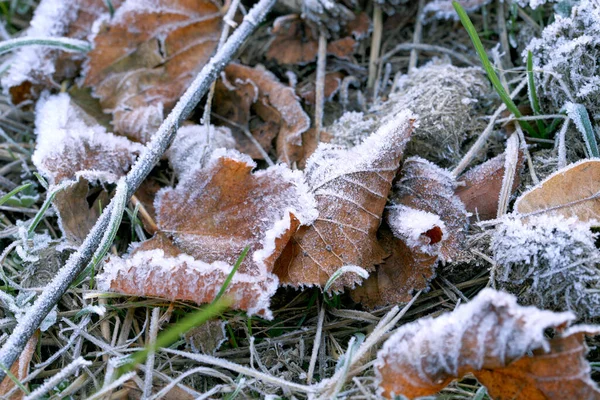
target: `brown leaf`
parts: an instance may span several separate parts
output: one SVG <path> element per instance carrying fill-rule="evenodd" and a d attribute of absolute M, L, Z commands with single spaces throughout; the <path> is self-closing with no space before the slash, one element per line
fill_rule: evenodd
<path fill-rule="evenodd" d="M 104 206 L 108 204 L 108 193 L 102 188 L 102 183 L 113 183 L 126 174 L 143 147 L 122 137 L 115 136 L 109 133 L 93 119 L 72 102 L 68 95 L 63 93 L 40 101 L 36 109 L 36 128 L 37 138 L 36 149 L 31 159 L 37 168 L 48 180 L 53 191 L 58 185 L 71 185 L 57 194 L 54 201 L 59 217 L 59 225 L 70 244 L 80 245 L 99 216 L 100 203 Z M 99 188 L 90 190 L 88 185 L 99 181 Z M 92 198 L 87 199 L 89 194 L 93 194 Z"/>
<path fill-rule="evenodd" d="M 381 264 L 377 266 L 376 272 L 369 277 L 362 286 L 355 289 L 352 293 L 353 299 L 370 308 L 403 302 L 408 302 L 416 291 L 428 288 L 428 284 L 435 274 L 435 268 L 439 259 L 446 261 L 457 258 L 461 252 L 467 215 L 462 203 L 453 193 L 455 185 L 454 180 L 448 172 L 425 160 L 417 157 L 410 157 L 405 162 L 395 187 L 396 191 L 387 212 L 387 223 L 393 233 L 381 230 L 382 242 L 391 255 Z"/>
<path fill-rule="evenodd" d="M 503 153 L 469 170 L 458 179 L 459 184 L 455 192 L 464 204 L 467 211 L 475 216 L 480 220 L 487 220 L 497 218 L 499 197 L 505 172 L 505 163 L 506 155 Z M 519 152 L 517 171 L 511 190 L 514 193 L 521 183 L 520 172 L 524 164 L 523 152 Z"/>
<path fill-rule="evenodd" d="M 317 59 L 318 47 L 318 29 L 308 21 L 304 20 L 297 14 L 291 14 L 275 19 L 271 33 L 276 37 L 271 43 L 265 57 L 276 61 L 281 64 L 305 65 L 313 62 Z M 327 54 L 342 59 L 350 59 L 356 48 L 357 42 L 350 35 L 342 38 L 332 41 L 327 44 Z M 362 33 L 363 35 L 365 22 L 362 16 L 350 32 L 360 37 Z M 367 28 L 369 23 L 367 15 Z"/>
<path fill-rule="evenodd" d="M 362 12 L 355 16 L 354 20 L 347 23 L 346 29 L 355 39 L 359 40 L 367 37 L 371 30 L 371 20 L 366 12 Z"/>
<path fill-rule="evenodd" d="M 324 285 L 335 271 L 346 265 L 356 265 L 371 271 L 375 264 L 381 263 L 385 254 L 377 240 L 376 235 L 392 182 L 400 163 L 404 148 L 410 137 L 414 118 L 410 112 L 404 111 L 393 120 L 385 124 L 360 145 L 348 150 L 322 144 L 308 161 L 305 173 L 312 192 L 316 198 L 319 217 L 311 226 L 301 227 L 286 248 L 275 266 L 275 272 L 283 283 L 295 286 L 312 285 Z M 353 287 L 361 279 L 354 274 L 347 274 L 337 279 L 331 290 L 340 291 L 345 286 Z"/>
<path fill-rule="evenodd" d="M 99 279 L 104 288 L 134 295 L 152 296 L 205 303 L 213 300 L 244 248 L 249 247 L 249 253 L 240 266 L 227 290 L 234 300 L 233 307 L 270 317 L 269 302 L 278 285 L 277 277 L 271 273 L 275 261 L 300 223 L 310 223 L 315 217 L 314 201 L 305 186 L 300 172 L 293 172 L 283 165 L 278 165 L 262 171 L 250 173 L 255 165 L 249 158 L 234 151 L 217 150 L 206 167 L 189 171 L 181 177 L 176 189 L 162 189 L 156 202 L 160 232 L 153 238 L 136 246 L 127 259 L 112 257 L 105 267 L 105 271 Z"/>
<path fill-rule="evenodd" d="M 325 101 L 330 101 L 340 89 L 341 83 L 344 77 L 344 74 L 340 72 L 330 72 L 325 75 L 324 88 Z M 309 104 L 314 105 L 316 100 L 316 83 L 315 85 L 316 74 L 312 74 L 296 88 L 297 93 Z"/>
<path fill-rule="evenodd" d="M 19 50 L 13 60 L 9 71 L 2 79 L 2 86 L 9 90 L 13 104 L 18 104 L 24 101 L 37 99 L 43 89 L 57 88 L 63 80 L 71 79 L 77 76 L 81 65 L 85 57 L 85 53 L 67 52 L 40 46 L 29 46 Z M 105 0 L 75 0 L 67 2 L 57 2 L 53 0 L 42 0 L 37 7 L 30 25 L 25 34 L 26 37 L 66 37 L 74 39 L 86 40 L 92 29 L 93 23 L 100 17 L 109 13 L 109 9 Z M 121 4 L 122 0 L 114 0 L 111 5 L 117 10 Z"/>
<path fill-rule="evenodd" d="M 274 132 L 277 136 L 277 152 L 279 160 L 291 165 L 302 157 L 302 135 L 310 126 L 310 119 L 301 106 L 292 88 L 284 85 L 270 72 L 259 68 L 252 68 L 233 63 L 225 67 L 223 84 L 215 94 L 214 112 L 234 122 L 232 129 L 238 143 L 242 143 L 242 151 L 250 153 L 255 148 L 245 138 L 246 144 L 241 138 L 245 135 L 234 128 L 236 124 L 243 129 L 249 129 L 250 114 L 249 107 L 264 123 L 252 132 L 257 138 L 262 140 L 263 148 L 268 151 Z M 259 158 L 256 153 L 252 153 L 252 158 Z"/>
<path fill-rule="evenodd" d="M 568 166 L 551 175 L 536 186 L 524 193 L 515 203 L 514 209 L 518 214 L 531 215 L 545 214 L 553 216 L 560 215 L 566 218 L 575 217 L 582 221 L 600 220 L 600 202 L 598 194 L 600 190 L 600 160 L 584 160 Z"/>
<path fill-rule="evenodd" d="M 211 0 L 188 1 L 184 0 L 159 0 L 155 2 L 128 2 L 120 8 L 111 20 L 100 27 L 94 39 L 94 49 L 88 53 L 84 85 L 92 87 L 104 110 L 113 113 L 113 123 L 117 131 L 137 141 L 147 142 L 162 121 L 164 108 L 168 110 L 173 107 L 194 77 L 208 61 L 216 47 L 221 33 L 222 18 L 221 9 Z"/>
<path fill-rule="evenodd" d="M 10 368 L 10 372 L 21 382 L 29 375 L 29 365 L 35 352 L 39 336 L 39 331 L 35 331 L 37 332 L 29 339 L 19 357 Z M 0 395 L 2 399 L 11 400 L 19 400 L 23 398 L 25 394 L 20 389 L 16 389 L 16 392 L 10 396 L 5 396 L 14 389 L 15 384 L 10 377 L 6 376 L 5 377 L 0 384 Z"/>
<path fill-rule="evenodd" d="M 589 375 L 591 369 L 585 358 L 586 351 L 584 337 L 587 332 L 593 335 L 600 333 L 600 326 L 577 326 L 563 332 L 564 328 L 576 317 L 571 313 L 556 313 L 518 305 L 515 296 L 489 289 L 484 289 L 475 299 L 438 318 L 423 318 L 399 328 L 387 341 L 377 356 L 376 373 L 385 397 L 401 394 L 409 398 L 433 395 L 454 380 L 471 373 L 486 386 L 491 398 L 523 400 L 562 399 L 600 399 L 600 393 Z M 550 340 L 543 335 L 546 328 L 553 328 L 559 332 Z"/>

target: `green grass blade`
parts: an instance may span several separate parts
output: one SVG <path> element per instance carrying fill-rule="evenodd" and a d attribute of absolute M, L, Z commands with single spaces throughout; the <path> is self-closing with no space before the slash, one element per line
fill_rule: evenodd
<path fill-rule="evenodd" d="M 567 114 L 573 121 L 577 128 L 583 136 L 589 156 L 596 158 L 600 157 L 600 153 L 598 149 L 595 132 L 591 123 L 587 109 L 582 104 L 572 103 L 567 103 L 565 107 Z"/>
<path fill-rule="evenodd" d="M 530 102 L 534 115 L 542 115 L 541 109 L 539 103 L 539 99 L 537 95 L 534 76 L 533 69 L 533 65 L 532 52 L 528 51 L 526 67 L 527 68 L 528 86 L 528 91 Z M 547 136 L 547 131 L 545 123 L 541 120 L 537 120 L 536 122 L 538 130 L 543 138 Z"/>
<path fill-rule="evenodd" d="M 30 394 L 29 390 L 25 387 L 13 373 L 3 365 L 1 363 L 0 365 L 0 369 L 2 369 L 13 383 L 23 392 L 28 395 Z"/>
<path fill-rule="evenodd" d="M 7 202 L 9 200 L 16 194 L 28 188 L 33 184 L 31 183 L 27 183 L 16 188 L 1 197 L 0 198 L 0 206 Z"/>
<path fill-rule="evenodd" d="M 222 297 L 230 283 L 233 277 L 239 268 L 239 267 L 245 258 L 249 250 L 249 246 L 248 245 L 242 252 L 238 258 L 232 270 L 227 277 L 220 289 L 213 302 L 218 301 Z"/>
<path fill-rule="evenodd" d="M 59 49 L 71 52 L 88 52 L 91 48 L 91 43 L 84 41 L 70 38 L 56 37 L 48 37 L 36 38 L 25 37 L 21 38 L 16 38 L 0 42 L 0 55 L 22 47 L 35 45 Z"/>
<path fill-rule="evenodd" d="M 494 88 L 510 112 L 514 114 L 516 118 L 521 118 L 522 114 L 503 86 L 492 65 L 489 59 L 475 28 L 463 7 L 457 2 L 457 1 L 453 1 L 452 4 L 458 14 L 461 21 L 468 34 L 471 39 L 476 51 L 480 58 L 484 68 Z M 531 136 L 538 137 L 540 136 L 531 125 L 526 121 L 519 121 L 519 123 Z"/>

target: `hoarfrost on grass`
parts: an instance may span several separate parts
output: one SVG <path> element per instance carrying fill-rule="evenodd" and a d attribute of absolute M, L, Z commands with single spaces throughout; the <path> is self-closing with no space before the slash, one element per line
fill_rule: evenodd
<path fill-rule="evenodd" d="M 596 235 L 590 230 L 591 224 L 581 222 L 574 218 L 567 219 L 557 216 L 538 215 L 528 218 L 526 223 L 522 219 L 506 216 L 497 228 L 492 239 L 491 246 L 497 266 L 495 278 L 501 287 L 519 295 L 520 299 L 526 303 L 557 310 L 572 310 L 584 321 L 600 316 L 600 252 L 595 245 Z"/>

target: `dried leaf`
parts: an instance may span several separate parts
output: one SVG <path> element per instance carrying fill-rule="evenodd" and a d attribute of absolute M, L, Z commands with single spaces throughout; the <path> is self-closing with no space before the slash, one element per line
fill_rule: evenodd
<path fill-rule="evenodd" d="M 414 116 L 405 110 L 383 126 L 360 145 L 348 150 L 341 149 L 330 145 L 322 144 L 308 161 L 305 173 L 312 192 L 316 198 L 319 217 L 311 226 L 303 227 L 296 233 L 276 264 L 275 271 L 282 283 L 295 286 L 312 285 L 324 285 L 334 272 L 345 265 L 356 265 L 371 271 L 375 264 L 381 263 L 385 254 L 378 242 L 376 236 L 392 181 L 398 168 L 404 149 L 410 137 Z M 354 274 L 346 274 L 339 278 L 331 288 L 339 292 L 345 286 L 353 287 L 361 279 Z"/>
<path fill-rule="evenodd" d="M 539 214 L 558 215 L 568 218 L 573 216 L 582 221 L 600 221 L 600 203 L 598 194 L 600 190 L 600 160 L 594 159 L 588 159 L 570 165 L 556 172 L 534 187 L 526 192 L 516 201 L 514 209 L 517 213 L 530 216 Z"/>
<path fill-rule="evenodd" d="M 464 204 L 467 211 L 475 216 L 480 220 L 487 220 L 497 218 L 499 197 L 505 172 L 505 154 L 503 153 L 469 170 L 458 179 L 459 184 L 455 192 Z M 512 188 L 513 194 L 521 183 L 520 174 L 516 173 Z M 524 159 L 522 151 L 518 160 L 517 171 L 521 170 L 524 164 Z"/>
<path fill-rule="evenodd" d="M 39 331 L 36 332 L 28 341 L 16 362 L 11 366 L 10 371 L 21 383 L 29 374 L 29 365 L 35 352 L 39 336 Z M 15 383 L 6 375 L 0 384 L 0 395 L 2 399 L 11 400 L 19 400 L 23 398 L 24 394 L 20 389 L 16 389 L 16 392 L 10 396 L 5 396 L 14 389 Z"/>
<path fill-rule="evenodd" d="M 310 120 L 308 116 L 303 110 L 293 88 L 283 85 L 271 72 L 257 68 L 252 68 L 233 63 L 228 65 L 225 69 L 222 89 L 227 88 L 229 92 L 221 90 L 215 93 L 214 112 L 231 120 L 243 129 L 248 129 L 249 121 L 249 107 L 264 123 L 261 128 L 266 128 L 267 132 L 259 129 L 252 132 L 258 135 L 264 135 L 269 145 L 267 151 L 273 136 L 270 132 L 277 134 L 277 148 L 278 160 L 291 165 L 302 157 L 302 135 L 310 126 Z M 236 133 L 235 125 L 232 129 L 238 143 L 243 134 Z M 250 151 L 251 145 L 245 144 L 241 150 Z"/>
<path fill-rule="evenodd" d="M 99 279 L 101 287 L 135 295 L 152 296 L 203 303 L 212 301 L 244 248 L 249 247 L 249 252 L 226 291 L 234 300 L 233 307 L 270 317 L 269 302 L 278 285 L 277 277 L 271 273 L 275 261 L 300 223 L 310 223 L 316 216 L 313 199 L 304 183 L 301 172 L 293 172 L 282 164 L 251 174 L 254 164 L 248 157 L 231 150 L 216 150 L 206 167 L 185 172 L 175 189 L 164 189 L 159 193 L 156 203 L 160 232 L 153 238 L 136 246 L 127 259 L 111 257 Z"/>
<path fill-rule="evenodd" d="M 383 245 L 391 254 L 363 284 L 352 292 L 353 299 L 370 308 L 391 304 L 410 301 L 416 291 L 428 288 L 428 283 L 434 276 L 438 260 L 447 261 L 458 257 L 462 248 L 467 215 L 463 205 L 453 193 L 455 185 L 454 180 L 448 172 L 425 160 L 417 157 L 410 157 L 405 162 L 395 187 L 396 191 L 387 212 L 387 223 L 393 233 L 393 237 L 385 230 L 381 232 Z"/>
<path fill-rule="evenodd" d="M 297 14 L 292 14 L 277 18 L 274 22 L 273 27 L 271 32 L 275 37 L 271 43 L 266 54 L 267 59 L 271 59 L 276 61 L 281 64 L 305 65 L 316 61 L 318 50 L 318 29 L 308 21 L 304 20 Z M 350 59 L 356 48 L 357 42 L 351 36 L 347 36 L 340 39 L 334 40 L 327 44 L 327 54 L 342 59 Z M 352 34 L 359 36 L 364 32 L 364 17 L 353 27 Z M 367 17 L 367 28 L 369 22 Z"/>
<path fill-rule="evenodd" d="M 7 75 L 2 78 L 2 86 L 10 93 L 13 104 L 18 104 L 26 100 L 37 99 L 42 90 L 48 88 L 57 88 L 63 80 L 76 77 L 85 55 L 81 53 L 66 52 L 41 46 L 29 46 L 19 50 L 13 59 Z M 109 9 L 105 0 L 75 0 L 67 2 L 51 0 L 42 0 L 37 7 L 30 25 L 25 34 L 26 37 L 65 37 L 85 40 L 91 32 L 94 21 L 101 17 L 108 17 Z M 113 0 L 112 5 L 116 10 L 121 5 L 122 0 Z"/>
<path fill-rule="evenodd" d="M 217 46 L 221 31 L 222 17 L 220 8 L 210 0 L 187 1 L 183 0 L 159 0 L 155 2 L 126 1 L 111 20 L 100 26 L 94 38 L 94 49 L 88 53 L 84 85 L 92 87 L 104 110 L 113 114 L 113 121 L 116 131 L 140 142 L 147 142 L 163 119 L 163 110 L 173 107 L 194 77 L 208 61 Z"/>
<path fill-rule="evenodd" d="M 486 386 L 491 398 L 523 400 L 540 399 L 600 399 L 600 392 L 589 376 L 591 368 L 585 359 L 586 349 L 584 339 L 586 333 L 594 335 L 600 333 L 600 326 L 577 326 L 563 332 L 564 328 L 576 317 L 571 313 L 556 313 L 518 305 L 515 296 L 485 288 L 475 299 L 438 318 L 423 318 L 399 328 L 387 341 L 377 356 L 376 372 L 383 394 L 387 397 L 401 394 L 409 398 L 435 394 L 452 381 L 471 373 Z M 558 331 L 554 339 L 547 339 L 543 333 L 549 327 Z"/>
<path fill-rule="evenodd" d="M 336 95 L 340 88 L 344 75 L 342 72 L 330 72 L 325 75 L 324 88 L 325 101 L 329 101 Z M 298 86 L 296 90 L 300 97 L 301 97 L 309 104 L 314 105 L 316 100 L 316 82 L 315 84 L 316 74 L 312 74 L 303 82 Z"/>
<path fill-rule="evenodd" d="M 39 101 L 36 110 L 36 130 L 37 138 L 36 149 L 31 159 L 37 168 L 48 180 L 52 190 L 57 186 L 71 181 L 73 185 L 59 192 L 55 197 L 54 204 L 59 216 L 59 224 L 67 240 L 73 244 L 81 244 L 99 216 L 100 204 L 104 205 L 108 204 L 108 194 L 101 188 L 89 191 L 88 184 L 95 183 L 113 183 L 126 174 L 143 147 L 122 137 L 114 136 L 72 102 L 67 94 L 64 93 Z M 88 194 L 93 194 L 94 198 L 88 199 Z"/>

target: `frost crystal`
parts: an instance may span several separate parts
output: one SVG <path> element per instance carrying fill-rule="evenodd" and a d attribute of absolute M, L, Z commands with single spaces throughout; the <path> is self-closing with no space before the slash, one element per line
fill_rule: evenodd
<path fill-rule="evenodd" d="M 600 253 L 595 245 L 596 234 L 590 232 L 590 224 L 583 223 L 574 218 L 553 217 L 542 215 L 528 218 L 526 223 L 519 219 L 508 217 L 498 227 L 493 237 L 491 245 L 497 265 L 496 281 L 504 288 L 518 294 L 525 303 L 558 310 L 574 310 L 580 318 L 586 320 L 600 316 Z"/>
<path fill-rule="evenodd" d="M 532 40 L 527 49 L 533 52 L 534 69 L 545 71 L 537 81 L 540 98 L 546 103 L 558 110 L 569 100 L 569 95 L 564 92 L 566 88 L 577 102 L 584 104 L 589 111 L 597 115 L 600 104 L 600 65 L 596 62 L 600 57 L 600 8 L 596 0 L 583 0 L 572 8 L 570 16 L 564 17 L 557 15 L 555 22 L 545 28 L 541 38 Z M 524 51 L 523 58 L 528 55 Z M 565 86 L 561 86 L 561 79 Z"/>

